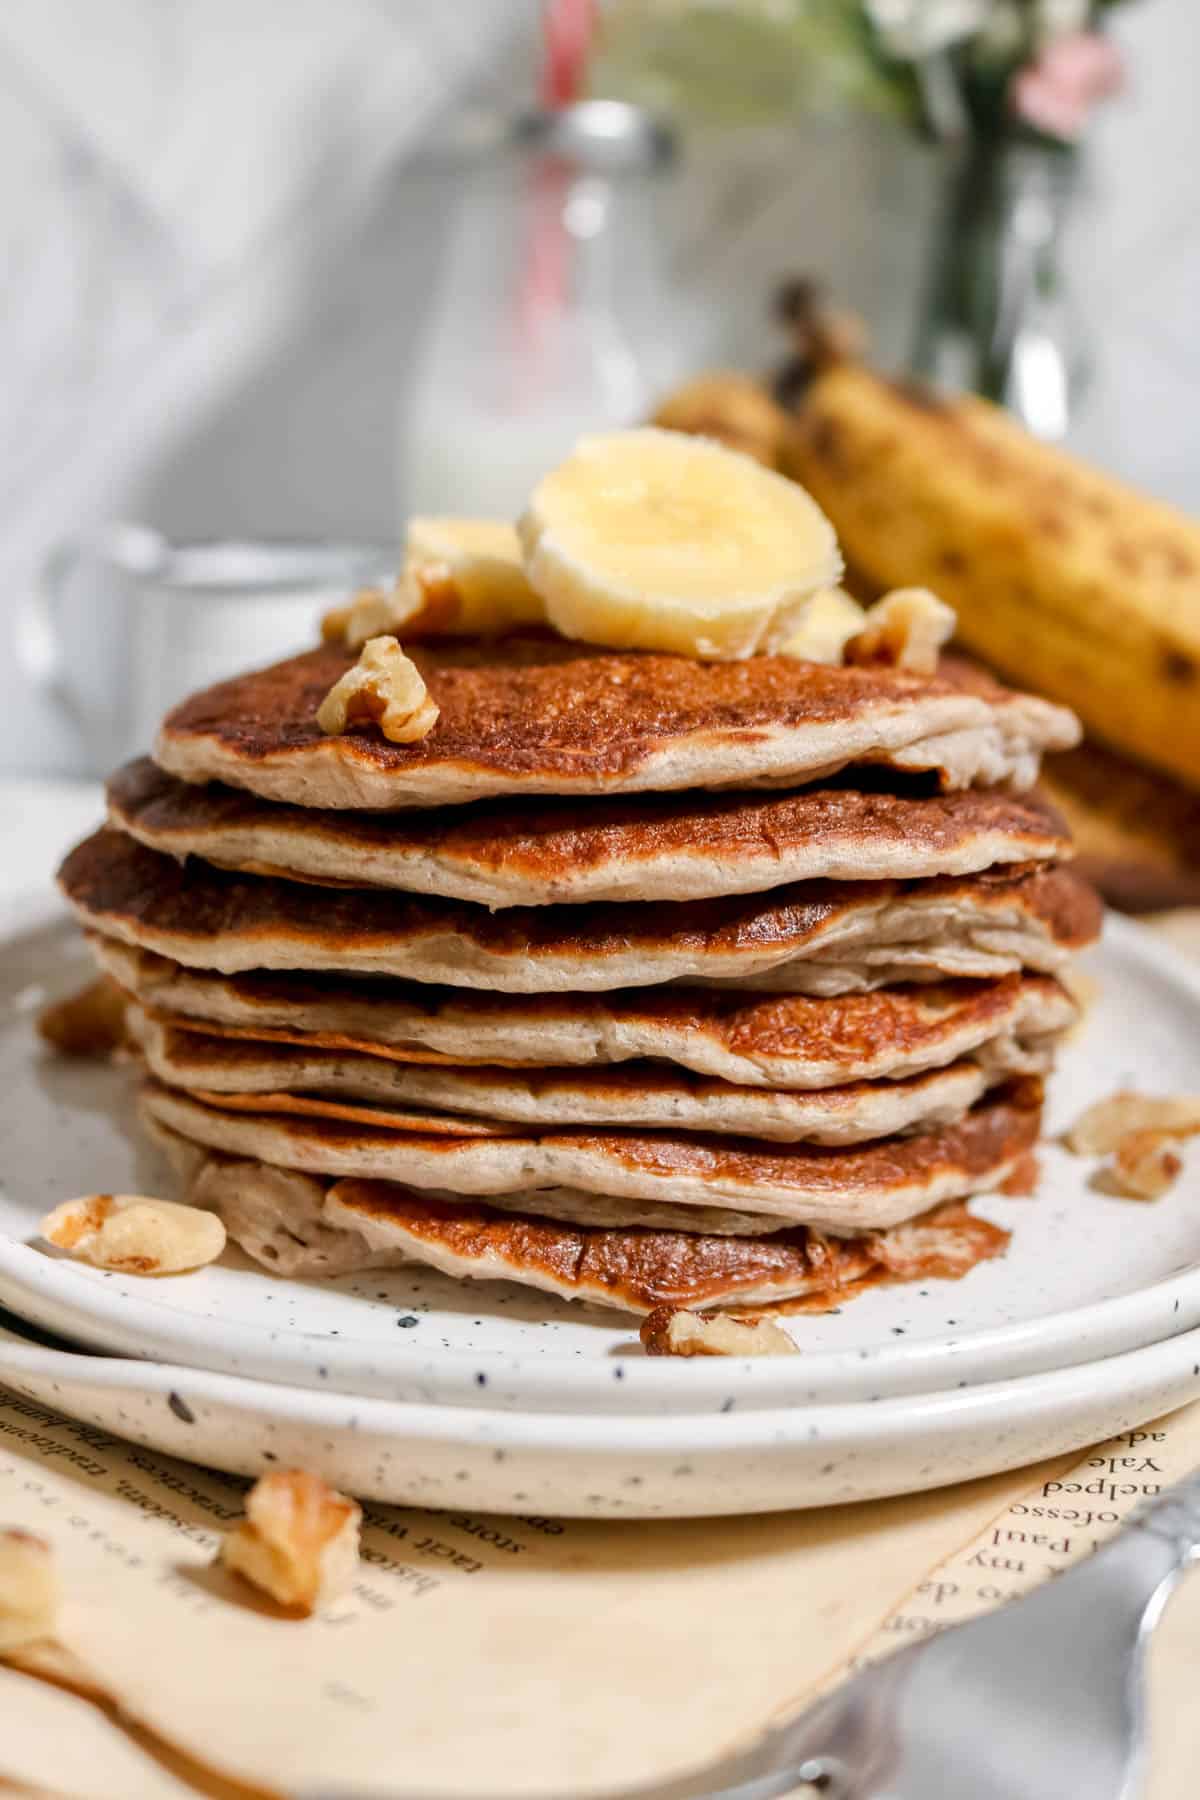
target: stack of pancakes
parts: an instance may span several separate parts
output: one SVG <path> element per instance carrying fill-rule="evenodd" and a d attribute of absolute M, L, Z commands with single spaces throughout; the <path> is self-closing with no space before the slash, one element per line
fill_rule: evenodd
<path fill-rule="evenodd" d="M 145 1073 L 143 1115 L 178 1164 L 187 1198 L 220 1211 L 233 1238 L 269 1270 L 323 1275 L 416 1261 L 464 1277 L 505 1279 L 639 1313 L 661 1306 L 826 1305 L 869 1281 L 958 1274 L 1003 1247 L 1007 1234 L 966 1211 L 965 1198 L 1013 1179 L 1038 1139 L 1042 1079 L 1076 1010 L 1060 978 L 1073 953 L 1097 932 L 1098 904 L 1061 862 L 1070 849 L 1061 820 L 1030 792 L 1042 751 L 1075 741 L 1072 715 L 946 663 L 937 676 L 761 656 L 733 664 L 596 648 L 530 631 L 490 642 L 441 640 L 411 650 L 441 715 L 428 737 L 396 745 L 368 723 L 325 737 L 315 712 L 354 654 L 332 645 L 208 690 L 168 716 L 151 760 L 127 766 L 109 785 L 110 823 L 68 856 L 60 880 L 103 966 L 127 991 Z"/>

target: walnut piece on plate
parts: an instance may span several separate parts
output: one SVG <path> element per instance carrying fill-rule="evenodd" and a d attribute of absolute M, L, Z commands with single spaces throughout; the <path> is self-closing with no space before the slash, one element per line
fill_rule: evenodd
<path fill-rule="evenodd" d="M 437 721 L 439 709 L 430 698 L 423 677 L 394 636 L 377 636 L 363 644 L 357 663 L 334 684 L 317 711 L 317 723 L 327 735 L 340 735 L 355 723 L 376 722 L 387 739 L 399 743 L 414 742 L 426 736 Z"/>
<path fill-rule="evenodd" d="M 1102 1171 L 1102 1186 L 1108 1191 L 1139 1199 L 1156 1199 L 1168 1190 L 1182 1170 L 1182 1159 L 1171 1147 L 1172 1143 L 1200 1133 L 1200 1096 L 1155 1096 L 1122 1090 L 1088 1108 L 1064 1135 L 1065 1144 L 1078 1155 L 1113 1155 L 1113 1162 Z"/>
<path fill-rule="evenodd" d="M 1141 1199 L 1157 1199 L 1170 1188 L 1182 1170 L 1182 1159 L 1172 1147 L 1172 1140 L 1166 1133 L 1150 1130 L 1139 1130 L 1126 1133 L 1117 1144 L 1109 1179 L 1112 1185 L 1126 1197 Z"/>
<path fill-rule="evenodd" d="M 336 1599 L 350 1585 L 358 1562 L 361 1510 L 357 1504 L 327 1485 L 321 1478 L 301 1470 L 280 1470 L 260 1477 L 246 1497 L 246 1517 L 225 1537 L 220 1554 L 220 1562 L 280 1603 L 308 1614 Z"/>
<path fill-rule="evenodd" d="M 60 1601 L 60 1586 L 51 1546 L 43 1538 L 18 1528 L 0 1528 L 0 1658 L 24 1649 L 30 1644 L 54 1636 Z"/>
<path fill-rule="evenodd" d="M 638 1335 L 648 1354 L 656 1356 L 752 1356 L 798 1354 L 798 1348 L 786 1331 L 767 1319 L 752 1324 L 721 1315 L 706 1316 L 688 1310 L 665 1306 L 654 1309 L 644 1320 Z"/>
<path fill-rule="evenodd" d="M 72 1056 L 101 1056 L 119 1049 L 125 1043 L 127 997 L 112 976 L 104 975 L 65 998 L 46 1007 L 38 1016 L 37 1029 L 43 1040 L 61 1054 Z"/>
<path fill-rule="evenodd" d="M 193 1206 L 136 1195 L 94 1195 L 63 1202 L 44 1217 L 39 1226 L 40 1235 L 53 1245 L 92 1265 L 109 1271 L 159 1277 L 194 1270 L 216 1260 L 225 1248 L 226 1230 L 217 1214 Z"/>
<path fill-rule="evenodd" d="M 1065 1135 L 1066 1145 L 1078 1155 L 1104 1155 L 1116 1150 L 1122 1138 L 1133 1132 L 1160 1132 L 1171 1136 L 1186 1137 L 1200 1132 L 1200 1096 L 1159 1097 L 1123 1090 L 1093 1104 L 1078 1118 Z"/>

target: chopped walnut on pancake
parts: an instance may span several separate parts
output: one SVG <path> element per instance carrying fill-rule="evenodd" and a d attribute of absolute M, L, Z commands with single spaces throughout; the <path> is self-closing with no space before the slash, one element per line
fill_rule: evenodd
<path fill-rule="evenodd" d="M 861 631 L 845 643 L 845 661 L 855 664 L 881 664 L 929 676 L 937 671 L 940 650 L 953 637 L 957 623 L 955 611 L 926 588 L 904 588 L 889 593 L 867 610 Z"/>
<path fill-rule="evenodd" d="M 396 743 L 410 743 L 429 735 L 440 713 L 436 704 L 430 699 L 422 674 L 405 654 L 395 636 L 377 636 L 364 643 L 357 663 L 334 684 L 317 710 L 317 723 L 325 734 L 336 737 L 356 723 L 377 723 L 386 739 Z"/>

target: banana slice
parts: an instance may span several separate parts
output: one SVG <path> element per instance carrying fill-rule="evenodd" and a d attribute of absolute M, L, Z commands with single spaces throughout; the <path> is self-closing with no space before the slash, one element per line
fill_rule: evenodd
<path fill-rule="evenodd" d="M 516 529 L 506 521 L 443 517 L 417 517 L 408 522 L 405 562 L 397 594 L 416 598 L 410 609 L 397 605 L 397 623 L 408 638 L 427 626 L 456 635 L 487 635 L 530 624 L 544 623 L 544 610 L 525 573 Z"/>
<path fill-rule="evenodd" d="M 797 630 L 781 645 L 781 654 L 801 660 L 836 665 L 842 664 L 847 641 L 863 630 L 867 615 L 862 607 L 840 586 L 818 590 L 804 605 Z"/>
<path fill-rule="evenodd" d="M 703 439 L 653 427 L 582 439 L 567 461 L 540 482 L 518 527 L 530 584 L 542 596 L 548 621 L 567 637 L 618 647 L 656 649 L 720 660 L 742 658 L 781 646 L 796 629 L 806 600 L 817 590 L 837 583 L 843 566 L 832 526 L 805 490 L 742 454 Z"/>

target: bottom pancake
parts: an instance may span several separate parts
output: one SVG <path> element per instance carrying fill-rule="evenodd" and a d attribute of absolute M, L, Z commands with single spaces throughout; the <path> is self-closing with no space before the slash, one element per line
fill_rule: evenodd
<path fill-rule="evenodd" d="M 559 1296 L 641 1315 L 666 1304 L 711 1309 L 790 1304 L 809 1310 L 828 1309 L 879 1282 L 959 1278 L 977 1264 L 1004 1252 L 1010 1234 L 952 1202 L 890 1230 L 837 1239 L 802 1227 L 751 1238 L 641 1228 L 583 1227 L 420 1192 L 396 1183 L 349 1180 L 337 1182 L 206 1151 L 158 1124 L 152 1134 L 168 1150 L 183 1179 L 187 1200 L 220 1213 L 232 1239 L 266 1268 L 285 1276 L 309 1277 L 421 1264 L 460 1279 L 514 1282 Z"/>

